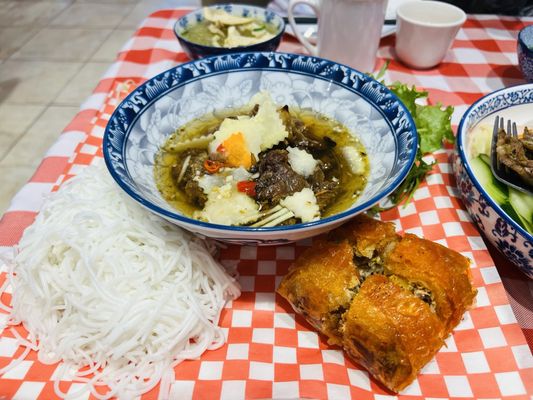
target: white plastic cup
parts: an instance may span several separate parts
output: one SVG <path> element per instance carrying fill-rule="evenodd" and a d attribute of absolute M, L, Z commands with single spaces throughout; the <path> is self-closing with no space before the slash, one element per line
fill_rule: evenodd
<path fill-rule="evenodd" d="M 290 0 L 288 10 L 289 21 L 298 39 L 310 53 L 311 55 L 325 58 L 348 65 L 363 72 L 373 72 L 387 5 L 387 0 Z M 318 34 L 316 46 L 310 43 L 298 30 L 294 19 L 293 10 L 297 4 L 305 4 L 311 7 L 317 15 L 318 23 Z"/>
<path fill-rule="evenodd" d="M 417 69 L 427 69 L 438 65 L 444 58 L 460 28 L 466 20 L 466 14 L 458 7 L 438 1 L 425 1 L 412 1 L 401 4 L 397 10 L 396 54 L 401 61 L 408 66 Z"/>

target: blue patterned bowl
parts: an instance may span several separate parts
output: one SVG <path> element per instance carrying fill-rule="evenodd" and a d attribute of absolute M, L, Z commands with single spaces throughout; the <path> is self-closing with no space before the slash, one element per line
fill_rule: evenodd
<path fill-rule="evenodd" d="M 174 26 L 174 32 L 181 46 L 187 55 L 192 59 L 196 59 L 210 56 L 240 52 L 250 52 L 275 51 L 278 47 L 285 29 L 285 24 L 283 18 L 271 11 L 264 8 L 246 5 L 224 4 L 212 6 L 208 8 L 222 9 L 233 15 L 248 17 L 253 17 L 266 22 L 276 27 L 276 35 L 270 39 L 250 46 L 243 46 L 231 48 L 217 47 L 198 44 L 185 39 L 182 34 L 188 29 L 204 20 L 202 8 L 189 13 L 177 20 Z"/>
<path fill-rule="evenodd" d="M 525 79 L 529 82 L 533 82 L 533 25 L 529 25 L 524 28 L 519 32 L 517 44 L 517 52 L 519 64 L 520 68 Z"/>
<path fill-rule="evenodd" d="M 476 125 L 484 121 L 491 126 L 493 119 L 496 114 L 505 118 L 511 118 L 519 124 L 532 121 L 533 107 L 533 84 L 525 84 L 499 90 L 485 96 L 474 103 L 464 114 L 459 125 L 457 137 L 457 149 L 458 155 L 455 159 L 454 166 L 456 181 L 465 205 L 472 218 L 488 240 L 497 248 L 529 278 L 533 279 L 533 237 L 512 219 L 508 215 L 488 194 L 481 185 L 472 170 L 469 160 L 471 134 Z M 519 120 L 520 116 L 524 117 L 522 121 Z"/>
<path fill-rule="evenodd" d="M 369 208 L 389 194 L 402 182 L 412 165 L 417 150 L 417 135 L 413 121 L 405 106 L 385 87 L 370 77 L 348 67 L 326 60 L 293 54 L 271 53 L 239 53 L 208 58 L 181 65 L 152 78 L 132 92 L 117 108 L 106 127 L 103 145 L 106 164 L 117 183 L 134 199 L 153 212 L 186 229 L 201 235 L 229 242 L 242 243 L 277 244 L 307 238 L 332 229 L 351 217 Z M 267 90 L 277 104 L 313 110 L 340 121 L 357 135 L 366 148 L 370 163 L 370 173 L 367 185 L 362 194 L 347 211 L 313 222 L 270 228 L 258 228 L 218 225 L 194 220 L 179 213 L 163 199 L 156 187 L 153 175 L 154 156 L 169 135 L 185 123 L 208 113 L 223 109 L 242 107 L 256 92 Z"/>

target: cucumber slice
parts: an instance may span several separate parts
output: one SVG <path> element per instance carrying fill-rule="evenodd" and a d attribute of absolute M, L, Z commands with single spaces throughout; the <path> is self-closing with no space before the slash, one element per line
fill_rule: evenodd
<path fill-rule="evenodd" d="M 514 221 L 521 225 L 520 222 L 520 218 L 518 214 L 516 213 L 514 209 L 509 202 L 506 203 L 500 206 L 506 214 Z"/>
<path fill-rule="evenodd" d="M 519 218 L 518 222 L 530 233 L 533 234 L 533 196 L 519 191 L 513 188 L 509 187 L 509 202 L 513 209 L 515 211 Z"/>
<path fill-rule="evenodd" d="M 490 168 L 490 165 L 491 161 L 489 156 L 485 154 L 479 154 L 479 156 L 483 162 L 485 162 Z"/>
<path fill-rule="evenodd" d="M 501 206 L 506 203 L 508 199 L 507 190 L 506 186 L 497 181 L 492 174 L 492 172 L 488 164 L 484 162 L 480 155 L 470 161 L 470 165 L 476 177 L 482 186 L 494 201 Z"/>

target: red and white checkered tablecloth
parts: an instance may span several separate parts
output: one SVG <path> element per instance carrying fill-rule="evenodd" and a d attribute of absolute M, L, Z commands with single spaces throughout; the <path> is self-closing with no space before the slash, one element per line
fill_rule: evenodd
<path fill-rule="evenodd" d="M 176 367 L 176 381 L 171 390 L 172 398 L 271 398 L 396 399 L 380 386 L 359 366 L 347 359 L 339 349 L 330 346 L 275 293 L 275 289 L 291 263 L 312 241 L 303 242 L 277 247 L 252 247 L 230 246 L 221 253 L 221 262 L 238 266 L 243 293 L 241 297 L 227 306 L 220 321 L 227 335 L 227 345 L 217 350 L 206 352 L 200 359 L 184 362 Z M 436 170 L 416 193 L 412 204 L 382 214 L 383 219 L 394 221 L 399 230 L 422 235 L 460 252 L 473 260 L 473 280 L 479 291 L 476 308 L 470 310 L 442 349 L 400 398 L 495 398 L 530 399 L 533 393 L 533 281 L 529 281 L 496 252 L 487 248 L 460 201 L 449 162 L 451 148 L 434 154 L 438 164 Z M 94 91 L 48 152 L 34 175 L 13 199 L 11 205 L 0 221 L 0 253 L 10 253 L 19 240 L 24 229 L 31 224 L 46 194 L 55 189 L 67 178 L 102 156 L 101 142 L 106 122 L 122 97 L 137 84 L 177 64 L 188 61 L 173 34 L 172 25 L 185 10 L 161 10 L 149 16 L 123 48 Z M 400 80 L 428 90 L 432 101 L 455 106 L 454 125 L 469 105 L 484 94 L 503 87 L 523 82 L 517 63 L 515 50 L 518 31 L 533 19 L 470 15 L 443 63 L 437 68 L 425 71 L 413 71 L 395 61 L 393 51 L 394 37 L 383 39 L 379 52 L 380 58 L 393 60 L 385 77 L 386 81 Z M 0 377 L 0 399 L 55 399 L 53 381 L 58 365 L 41 365 L 33 351 L 20 364 Z M 10 328 L 0 333 L 0 370 L 22 353 Z M 286 36 L 278 50 L 288 52 L 304 52 L 293 38 Z M 65 392 L 76 392 L 81 384 L 62 379 L 59 387 Z M 142 397 L 148 399 L 157 398 L 158 387 Z M 0 288 L 6 280 L 5 265 L 0 270 Z M 9 304 L 11 296 L 8 288 L 2 297 L 3 303 Z M 8 315 L 0 311 L 0 328 Z M 25 331 L 17 326 L 16 331 L 24 337 Z"/>

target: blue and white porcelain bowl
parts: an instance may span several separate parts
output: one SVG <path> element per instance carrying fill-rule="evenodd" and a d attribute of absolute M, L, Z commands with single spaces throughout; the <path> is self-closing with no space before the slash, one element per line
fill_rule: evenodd
<path fill-rule="evenodd" d="M 533 82 L 533 25 L 529 25 L 522 29 L 519 33 L 517 43 L 517 53 L 519 65 L 523 75 L 525 79 L 529 82 Z"/>
<path fill-rule="evenodd" d="M 353 216 L 369 208 L 388 195 L 402 182 L 412 165 L 417 150 L 417 135 L 413 121 L 407 109 L 391 91 L 370 77 L 346 66 L 322 59 L 293 54 L 271 53 L 241 53 L 202 59 L 175 67 L 151 79 L 132 92 L 117 108 L 106 127 L 103 146 L 107 167 L 118 184 L 134 199 L 151 211 L 188 230 L 198 234 L 228 242 L 243 243 L 278 244 L 307 238 L 332 229 Z M 154 156 L 167 137 L 185 123 L 211 112 L 224 109 L 238 108 L 246 104 L 253 95 L 262 90 L 269 92 L 277 104 L 313 110 L 340 121 L 359 137 L 366 148 L 370 163 L 370 173 L 367 186 L 361 195 L 348 210 L 317 221 L 273 228 L 258 228 L 218 225 L 199 221 L 184 216 L 163 199 L 156 187 L 153 174 Z"/>
<path fill-rule="evenodd" d="M 174 26 L 174 32 L 181 46 L 187 55 L 192 59 L 196 59 L 205 57 L 238 52 L 250 52 L 275 51 L 279 45 L 285 29 L 285 24 L 283 18 L 271 11 L 264 8 L 247 5 L 225 4 L 218 4 L 208 8 L 222 9 L 232 15 L 256 18 L 275 27 L 276 31 L 275 36 L 269 39 L 253 45 L 229 48 L 210 46 L 199 44 L 186 39 L 181 35 L 188 29 L 204 20 L 203 8 L 191 12 L 178 19 Z"/>
<path fill-rule="evenodd" d="M 488 194 L 474 174 L 469 159 L 472 134 L 477 124 L 485 123 L 491 127 L 496 114 L 507 119 L 512 119 L 520 125 L 533 123 L 533 84 L 525 84 L 499 90 L 485 96 L 474 103 L 464 114 L 459 125 L 457 137 L 457 156 L 454 162 L 455 177 L 463 200 L 470 215 L 479 228 L 491 243 L 526 275 L 533 280 L 533 236 L 526 231 L 507 214 Z"/>

